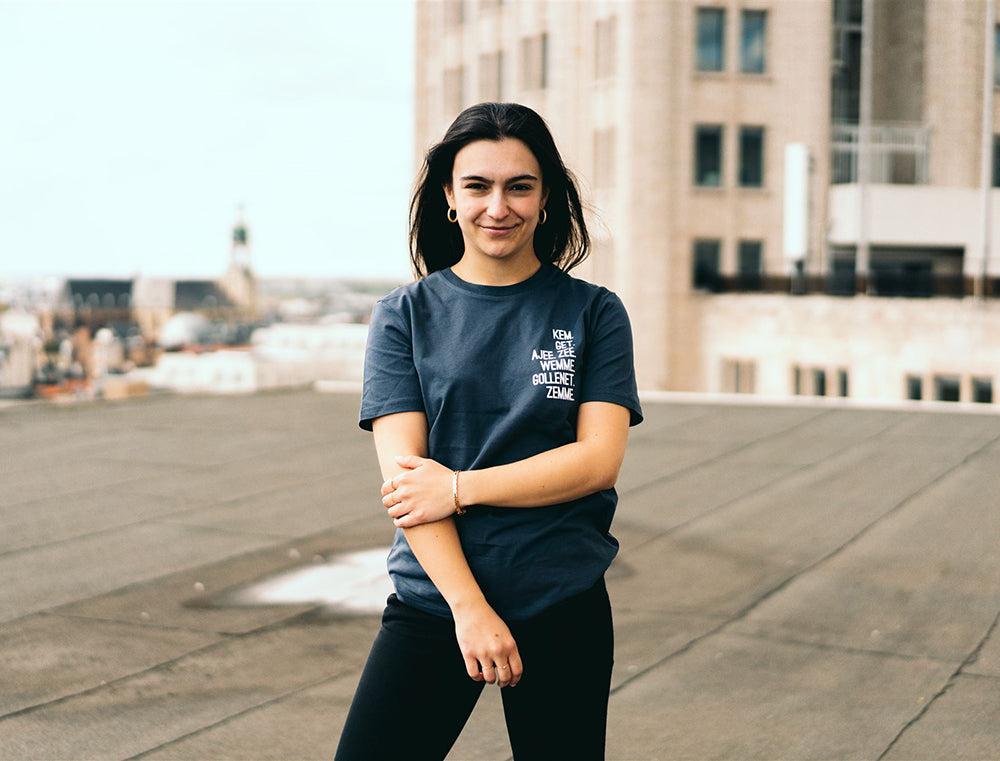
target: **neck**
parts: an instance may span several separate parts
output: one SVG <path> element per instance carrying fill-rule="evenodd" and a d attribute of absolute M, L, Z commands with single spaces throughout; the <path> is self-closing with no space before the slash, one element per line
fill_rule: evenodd
<path fill-rule="evenodd" d="M 541 263 L 533 254 L 530 259 L 526 258 L 521 262 L 512 262 L 500 260 L 473 260 L 470 256 L 465 256 L 451 268 L 454 274 L 466 282 L 477 285 L 500 286 L 513 285 L 528 279 L 540 269 Z"/>

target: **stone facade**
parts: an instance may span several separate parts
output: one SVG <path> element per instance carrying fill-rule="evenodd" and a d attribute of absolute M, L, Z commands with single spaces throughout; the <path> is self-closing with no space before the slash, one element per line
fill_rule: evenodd
<path fill-rule="evenodd" d="M 933 378 L 937 372 L 963 377 L 962 398 L 973 398 L 969 377 L 997 377 L 1000 370 L 980 357 L 1000 351 L 993 307 L 961 296 L 984 269 L 980 149 L 986 20 L 983 0 L 873 0 L 872 5 L 872 143 L 872 181 L 859 184 L 857 145 L 862 0 L 647 0 L 643 2 L 512 2 L 453 0 L 417 3 L 415 159 L 440 136 L 461 108 L 485 99 L 516 100 L 537 109 L 548 121 L 568 165 L 575 171 L 594 210 L 590 220 L 595 252 L 578 274 L 614 289 L 626 303 L 635 326 L 637 371 L 642 388 L 684 391 L 748 391 L 771 394 L 811 393 L 815 385 L 794 382 L 796 368 L 831 368 L 839 382 L 825 384 L 825 393 L 870 399 L 901 399 L 913 391 L 901 377 L 923 373 L 925 398 L 934 398 Z M 786 256 L 784 235 L 793 215 L 784 199 L 787 146 L 804 146 L 808 154 L 804 219 L 804 255 Z M 1000 279 L 1000 216 L 994 213 L 989 272 Z M 871 262 L 854 255 L 861 236 L 871 247 Z M 951 299 L 940 296 L 940 278 L 948 279 Z M 712 292 L 761 289 L 769 294 Z"/>

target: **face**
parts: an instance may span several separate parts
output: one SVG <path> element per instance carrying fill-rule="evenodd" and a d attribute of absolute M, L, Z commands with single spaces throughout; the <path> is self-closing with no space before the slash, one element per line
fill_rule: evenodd
<path fill-rule="evenodd" d="M 544 187 L 540 166 L 532 151 L 520 140 L 507 138 L 500 141 L 481 140 L 468 144 L 457 153 L 454 161 L 451 184 L 444 189 L 450 207 L 456 210 L 465 245 L 465 257 L 469 257 L 523 264 L 534 261 L 533 235 L 548 194 Z"/>

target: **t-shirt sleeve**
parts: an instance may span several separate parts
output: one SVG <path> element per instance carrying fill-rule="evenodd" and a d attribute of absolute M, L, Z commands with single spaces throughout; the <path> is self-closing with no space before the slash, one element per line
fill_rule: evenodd
<path fill-rule="evenodd" d="M 370 431 L 374 420 L 384 415 L 412 411 L 424 411 L 424 404 L 418 377 L 414 363 L 412 335 L 410 323 L 396 307 L 383 300 L 377 303 L 372 312 L 365 355 L 364 376 L 359 422 L 360 428 Z"/>
<path fill-rule="evenodd" d="M 580 402 L 599 401 L 614 403 L 626 407 L 630 412 L 630 425 L 638 425 L 643 418 L 638 396 L 634 365 L 632 331 L 627 313 L 620 299 L 609 291 L 604 291 L 603 296 L 595 305 L 590 324 Z"/>

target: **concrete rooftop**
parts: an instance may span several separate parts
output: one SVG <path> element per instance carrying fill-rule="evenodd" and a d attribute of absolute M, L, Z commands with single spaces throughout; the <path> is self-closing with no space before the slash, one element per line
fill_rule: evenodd
<path fill-rule="evenodd" d="M 617 651 L 608 743 L 608 759 L 1000 759 L 1000 415 L 646 400 L 646 422 L 634 430 L 619 486 L 622 497 L 615 528 L 623 549 L 608 576 L 617 622 Z M 330 759 L 378 618 L 314 606 L 220 607 L 226 591 L 331 554 L 388 545 L 392 530 L 375 496 L 380 482 L 370 437 L 355 427 L 357 395 L 298 391 L 235 397 L 169 397 L 64 406 L 26 405 L 0 409 L 0 759 Z M 488 690 L 449 759 L 506 759 L 509 754 L 496 690 Z"/>

